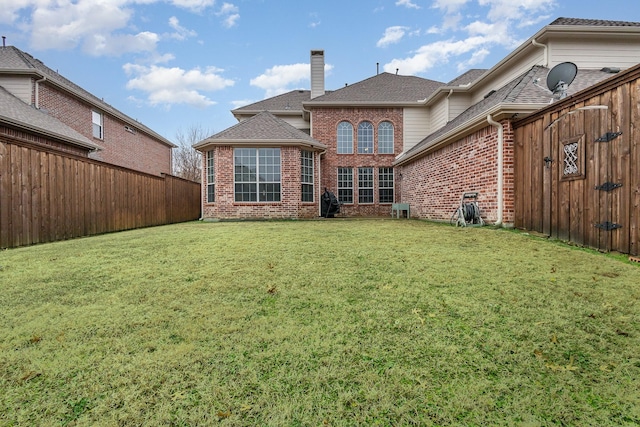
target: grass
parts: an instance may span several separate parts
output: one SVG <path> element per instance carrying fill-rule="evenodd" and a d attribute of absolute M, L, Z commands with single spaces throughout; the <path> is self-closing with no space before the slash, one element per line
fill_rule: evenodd
<path fill-rule="evenodd" d="M 619 258 L 579 249 L 514 232 L 484 228 L 458 228 L 412 220 L 308 221 L 304 222 L 192 223 L 150 228 L 0 252 L 0 426 L 99 426 L 158 425 L 283 426 L 518 425 L 525 426 L 572 425 L 640 425 L 640 268 Z"/>

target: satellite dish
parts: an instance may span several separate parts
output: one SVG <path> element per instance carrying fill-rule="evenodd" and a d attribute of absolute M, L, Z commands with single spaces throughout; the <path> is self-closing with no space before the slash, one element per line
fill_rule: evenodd
<path fill-rule="evenodd" d="M 568 88 L 575 78 L 576 77 L 578 68 L 573 62 L 563 62 L 553 67 L 549 72 L 547 76 L 547 86 L 557 99 L 562 99 L 566 97 Z"/>

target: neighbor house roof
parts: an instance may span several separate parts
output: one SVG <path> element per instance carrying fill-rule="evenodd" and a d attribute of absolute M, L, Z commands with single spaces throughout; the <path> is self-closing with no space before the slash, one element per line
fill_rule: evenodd
<path fill-rule="evenodd" d="M 0 122 L 15 127 L 40 134 L 63 141 L 64 142 L 90 150 L 97 150 L 101 148 L 84 136 L 58 120 L 42 111 L 35 108 L 25 103 L 0 86 Z"/>
<path fill-rule="evenodd" d="M 621 27 L 640 27 L 640 22 L 615 21 L 611 20 L 585 19 L 577 18 L 573 18 L 559 17 L 548 25 L 568 25 L 591 26 Z"/>
<path fill-rule="evenodd" d="M 47 81 L 55 85 L 103 111 L 119 119 L 154 138 L 160 142 L 171 147 L 177 147 L 173 143 L 141 123 L 116 109 L 101 99 L 85 90 L 48 67 L 41 61 L 13 46 L 0 47 L 0 74 L 33 74 L 47 79 Z"/>
<path fill-rule="evenodd" d="M 446 84 L 446 86 L 467 86 L 473 82 L 488 71 L 488 69 L 470 69 L 461 75 L 455 78 Z"/>
<path fill-rule="evenodd" d="M 199 142 L 192 146 L 201 151 L 210 146 L 222 145 L 281 146 L 285 145 L 302 146 L 306 146 L 318 149 L 326 149 L 326 146 L 313 138 L 308 134 L 296 128 L 285 121 L 273 115 L 271 112 L 263 111 Z"/>
<path fill-rule="evenodd" d="M 409 106 L 417 105 L 422 100 L 428 97 L 444 83 L 419 77 L 398 75 L 385 72 L 325 94 L 302 104 L 306 107 L 318 106 L 317 107 L 337 105 L 360 106 L 388 105 Z"/>
<path fill-rule="evenodd" d="M 491 115 L 496 119 L 507 117 L 523 117 L 547 105 L 553 101 L 553 95 L 546 87 L 545 79 L 550 69 L 540 66 L 533 66 L 530 70 L 488 95 L 481 101 L 473 105 L 442 127 L 428 136 L 406 152 L 401 154 L 393 164 L 400 165 L 406 163 L 427 154 L 433 150 L 474 131 L 487 126 L 487 116 Z M 599 70 L 578 70 L 576 77 L 567 92 L 568 97 L 612 76 L 611 73 Z"/>

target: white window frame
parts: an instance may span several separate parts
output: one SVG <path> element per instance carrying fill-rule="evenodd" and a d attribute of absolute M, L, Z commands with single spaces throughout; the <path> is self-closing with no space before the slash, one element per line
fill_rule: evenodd
<path fill-rule="evenodd" d="M 378 154 L 394 154 L 394 127 L 392 123 L 388 121 L 382 121 L 378 126 Z"/>
<path fill-rule="evenodd" d="M 392 204 L 394 201 L 394 171 L 392 167 L 378 167 L 378 199 L 380 204 Z"/>
<path fill-rule="evenodd" d="M 358 204 L 374 204 L 374 167 L 358 167 Z"/>
<path fill-rule="evenodd" d="M 314 155 L 313 151 L 301 150 L 301 202 L 314 202 Z"/>
<path fill-rule="evenodd" d="M 213 149 L 206 152 L 206 172 L 207 196 L 207 203 L 215 203 L 215 172 L 214 153 Z"/>
<path fill-rule="evenodd" d="M 240 203 L 244 202 L 253 203 L 281 203 L 282 187 L 281 182 L 282 178 L 281 173 L 281 153 L 280 148 L 234 148 L 234 201 Z M 245 159 L 248 163 L 238 165 L 238 159 Z M 270 159 L 277 159 L 277 162 L 268 161 Z M 243 167 L 249 170 L 242 170 Z M 244 191 L 237 191 L 240 189 Z"/>
<path fill-rule="evenodd" d="M 354 187 L 353 172 L 353 167 L 337 167 L 337 186 L 338 192 L 337 197 L 339 202 L 343 204 L 353 204 L 353 191 Z"/>
<path fill-rule="evenodd" d="M 337 154 L 353 154 L 353 125 L 347 121 L 343 121 L 338 124 L 337 129 Z"/>
<path fill-rule="evenodd" d="M 92 134 L 94 138 L 100 139 L 104 139 L 104 119 L 103 114 L 97 111 L 92 110 Z"/>
<path fill-rule="evenodd" d="M 368 121 L 363 121 L 358 124 L 357 135 L 357 150 L 358 154 L 374 154 L 374 127 L 372 123 Z"/>

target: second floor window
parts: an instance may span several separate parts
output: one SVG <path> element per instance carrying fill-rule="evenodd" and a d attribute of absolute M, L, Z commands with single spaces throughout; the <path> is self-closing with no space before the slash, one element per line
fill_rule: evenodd
<path fill-rule="evenodd" d="M 357 138 L 358 154 L 373 154 L 373 143 L 374 137 L 373 126 L 370 122 L 364 121 L 366 122 L 362 122 L 358 125 Z"/>
<path fill-rule="evenodd" d="M 353 154 L 353 127 L 350 122 L 343 121 L 338 124 L 337 131 L 337 154 Z"/>
<path fill-rule="evenodd" d="M 394 154 L 394 129 L 392 124 L 388 121 L 384 121 L 379 124 L 378 129 L 378 152 L 381 154 Z"/>
<path fill-rule="evenodd" d="M 92 122 L 93 136 L 94 138 L 103 139 L 103 116 L 100 112 L 92 111 Z"/>

